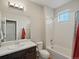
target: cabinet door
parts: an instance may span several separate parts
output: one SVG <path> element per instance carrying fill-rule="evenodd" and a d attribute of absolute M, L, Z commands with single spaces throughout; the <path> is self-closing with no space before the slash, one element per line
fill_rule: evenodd
<path fill-rule="evenodd" d="M 10 58 L 13 59 L 25 59 L 21 56 L 17 57 Z"/>
<path fill-rule="evenodd" d="M 30 47 L 27 51 L 27 55 L 26 58 L 29 59 L 36 59 L 36 47 L 32 47 L 31 49 Z"/>
<path fill-rule="evenodd" d="M 25 50 L 21 51 L 11 54 L 10 57 L 12 59 L 24 59 L 24 57 L 25 51 L 23 51 Z"/>
<path fill-rule="evenodd" d="M 35 52 L 27 53 L 28 54 L 24 56 L 25 58 L 26 59 L 36 59 L 36 52 L 34 51 Z"/>
<path fill-rule="evenodd" d="M 24 59 L 35 59 L 37 58 L 33 55 L 26 55 L 25 54 Z"/>
<path fill-rule="evenodd" d="M 3 56 L 1 57 L 0 58 L 1 59 L 11 59 L 7 56 Z"/>

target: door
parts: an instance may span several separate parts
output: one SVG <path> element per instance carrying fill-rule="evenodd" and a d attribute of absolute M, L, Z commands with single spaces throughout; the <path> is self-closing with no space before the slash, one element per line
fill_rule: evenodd
<path fill-rule="evenodd" d="M 11 41 L 16 40 L 16 21 L 12 21 L 8 20 L 6 22 L 6 41 Z"/>

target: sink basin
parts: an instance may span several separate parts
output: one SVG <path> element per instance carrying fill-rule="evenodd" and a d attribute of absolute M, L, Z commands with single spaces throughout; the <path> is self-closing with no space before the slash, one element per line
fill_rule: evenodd
<path fill-rule="evenodd" d="M 7 47 L 0 47 L 0 53 L 6 53 L 4 52 L 8 51 Z"/>
<path fill-rule="evenodd" d="M 11 45 L 6 47 L 9 49 L 12 50 L 19 48 L 18 47 L 17 45 Z"/>
<path fill-rule="evenodd" d="M 5 47 L 0 47 L 0 51 L 5 50 L 7 48 Z"/>
<path fill-rule="evenodd" d="M 11 50 L 18 49 L 25 47 L 26 47 L 26 43 L 19 43 L 17 44 L 12 45 L 6 47 Z"/>

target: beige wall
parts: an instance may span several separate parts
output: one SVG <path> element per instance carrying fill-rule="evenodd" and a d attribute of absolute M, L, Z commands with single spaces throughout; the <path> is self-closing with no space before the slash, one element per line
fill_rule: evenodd
<path fill-rule="evenodd" d="M 26 0 L 0 0 L 0 8 L 2 15 L 3 18 L 1 19 L 4 20 L 6 16 L 7 19 L 12 19 L 18 21 L 23 19 L 27 19 L 25 18 L 30 17 L 32 25 L 31 23 L 32 26 L 32 30 L 31 28 L 32 32 L 32 40 L 36 41 L 40 41 L 44 39 L 44 35 L 43 31 L 44 33 L 44 28 L 43 23 L 44 25 L 43 16 L 43 8 L 40 6 Z M 12 8 L 9 8 L 7 4 L 9 2 L 7 1 L 16 2 L 14 3 L 19 3 L 25 7 L 25 10 L 24 11 L 20 11 Z"/>
<path fill-rule="evenodd" d="M 72 45 L 74 37 L 74 33 L 75 21 L 75 17 L 74 19 L 75 15 L 75 13 L 78 9 L 79 11 L 79 0 L 72 0 L 74 1 L 70 2 L 69 3 L 62 6 L 56 9 L 55 10 L 55 18 L 56 16 L 55 21 L 55 36 L 54 40 L 55 38 L 54 42 L 55 40 L 55 45 L 58 45 L 64 48 L 70 49 L 72 52 Z M 71 13 L 71 17 L 72 16 L 69 22 L 61 23 L 60 24 L 57 20 L 57 16 L 56 18 L 58 12 L 63 11 L 61 10 L 65 10 L 66 9 L 70 9 Z M 66 52 L 66 51 L 65 50 L 65 52 Z"/>

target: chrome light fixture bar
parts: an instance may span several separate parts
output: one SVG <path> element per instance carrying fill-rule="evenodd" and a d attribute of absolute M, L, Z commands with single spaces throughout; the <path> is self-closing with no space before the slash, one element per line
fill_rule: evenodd
<path fill-rule="evenodd" d="M 24 7 L 20 5 L 14 3 L 8 2 L 8 6 L 19 10 L 24 10 Z"/>

